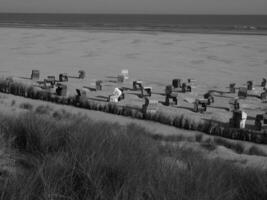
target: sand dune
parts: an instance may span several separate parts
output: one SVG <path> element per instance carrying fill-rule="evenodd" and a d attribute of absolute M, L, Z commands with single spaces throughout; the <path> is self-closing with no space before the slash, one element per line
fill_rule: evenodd
<path fill-rule="evenodd" d="M 150 134 L 160 136 L 159 142 L 163 145 L 173 145 L 192 150 L 202 153 L 207 159 L 221 159 L 225 161 L 233 163 L 241 167 L 249 167 L 267 170 L 267 145 L 253 143 L 241 141 L 237 141 L 219 137 L 207 135 L 197 131 L 191 131 L 179 129 L 174 127 L 150 121 L 139 120 L 132 118 L 95 111 L 83 109 L 71 106 L 61 105 L 37 100 L 27 99 L 22 97 L 5 94 L 0 94 L 0 112 L 5 114 L 14 116 L 20 113 L 24 113 L 30 110 L 22 107 L 23 104 L 29 104 L 34 108 L 30 109 L 33 111 L 42 106 L 47 108 L 45 113 L 49 114 L 53 117 L 53 113 L 62 111 L 63 110 L 66 112 L 86 116 L 95 121 L 102 121 L 121 124 L 119 125 L 124 126 L 130 124 L 134 124 L 141 127 L 144 127 Z M 212 144 L 217 139 L 224 141 L 221 143 L 214 143 L 215 146 L 210 149 L 208 144 Z M 235 152 L 235 146 L 242 146 L 244 152 Z M 250 153 L 251 149 L 257 148 L 258 152 Z M 196 142 L 196 137 L 201 135 L 201 140 Z M 178 138 L 170 141 L 169 137 Z"/>

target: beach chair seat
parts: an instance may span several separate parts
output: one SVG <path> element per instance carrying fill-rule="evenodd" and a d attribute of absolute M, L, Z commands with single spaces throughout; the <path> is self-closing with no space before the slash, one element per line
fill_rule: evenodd
<path fill-rule="evenodd" d="M 230 120 L 230 126 L 234 128 L 240 128 L 240 124 L 242 117 L 242 111 L 240 110 L 234 110 L 232 114 L 233 114 L 231 119 Z"/>
<path fill-rule="evenodd" d="M 90 95 L 90 90 L 86 89 L 88 88 L 83 88 L 81 89 L 76 89 L 76 92 L 75 103 L 78 107 L 79 106 L 83 104 L 88 101 L 89 93 Z"/>
<path fill-rule="evenodd" d="M 86 74 L 84 70 L 80 70 L 79 69 L 78 74 L 79 79 L 84 79 L 86 75 Z"/>
<path fill-rule="evenodd" d="M 40 79 L 40 71 L 38 70 L 32 70 L 31 77 L 32 80 L 36 81 Z"/>
<path fill-rule="evenodd" d="M 124 95 L 123 89 L 115 88 L 113 94 L 109 96 L 108 101 L 109 102 L 118 102 L 124 99 L 125 97 L 125 93 Z"/>
<path fill-rule="evenodd" d="M 133 89 L 135 90 L 139 90 L 139 89 L 141 90 L 141 94 L 138 96 L 142 98 L 147 96 L 151 96 L 152 94 L 152 87 L 147 86 L 143 86 L 143 82 L 139 80 L 135 80 L 137 81 L 133 81 Z"/>
<path fill-rule="evenodd" d="M 68 82 L 68 74 L 66 73 L 62 73 L 60 74 L 59 75 L 59 81 L 62 82 Z"/>
<path fill-rule="evenodd" d="M 229 92 L 231 93 L 235 93 L 236 88 L 235 87 L 236 83 L 230 83 L 229 85 L 229 89 L 230 91 Z"/>
<path fill-rule="evenodd" d="M 260 96 L 261 100 L 267 100 L 267 90 L 263 91 L 265 92 L 262 92 Z"/>
<path fill-rule="evenodd" d="M 263 114 L 263 123 L 266 124 L 267 124 L 267 113 Z"/>
<path fill-rule="evenodd" d="M 142 88 L 143 86 L 143 81 L 139 80 L 135 80 L 134 82 L 133 80 L 133 90 L 137 90 Z"/>
<path fill-rule="evenodd" d="M 165 95 L 167 96 L 172 94 L 173 90 L 173 89 L 172 85 L 167 85 L 165 88 Z"/>
<path fill-rule="evenodd" d="M 178 104 L 178 100 L 177 96 L 178 98 L 178 93 L 174 91 L 173 92 L 173 88 L 172 85 L 167 85 L 165 89 L 165 97 L 166 95 L 165 100 L 165 105 L 168 106 L 171 104 L 170 101 L 171 98 L 172 102 L 172 104 L 176 105 Z"/>
<path fill-rule="evenodd" d="M 67 94 L 67 85 L 59 84 L 58 83 L 56 90 L 56 94 L 59 96 L 66 96 Z"/>
<path fill-rule="evenodd" d="M 245 128 L 247 117 L 247 113 L 241 110 L 234 110 L 233 113 L 233 115 L 231 119 L 230 120 L 230 126 L 234 128 L 243 128 L 241 129 Z"/>
<path fill-rule="evenodd" d="M 196 82 L 196 80 L 191 78 L 188 78 L 187 80 L 188 84 L 192 84 Z"/>
<path fill-rule="evenodd" d="M 140 98 L 149 97 L 152 95 L 152 87 L 142 87 L 141 90 L 141 94 L 139 94 L 139 96 Z"/>
<path fill-rule="evenodd" d="M 142 109 L 143 114 L 147 114 L 149 113 L 153 114 L 157 112 L 158 108 L 158 101 L 156 100 L 152 100 L 146 97 L 145 99 L 145 103 L 143 104 Z"/>
<path fill-rule="evenodd" d="M 247 81 L 247 90 L 253 90 L 253 81 Z"/>
<path fill-rule="evenodd" d="M 124 69 L 122 70 L 121 71 L 121 75 L 124 76 L 124 80 L 128 80 L 129 78 L 129 74 L 128 69 Z"/>
<path fill-rule="evenodd" d="M 204 99 L 207 99 L 208 101 L 208 105 L 211 105 L 209 104 L 214 103 L 214 99 L 213 95 L 209 92 L 203 95 Z"/>
<path fill-rule="evenodd" d="M 208 103 L 209 102 L 208 99 L 196 99 L 194 103 L 194 106 L 193 111 L 195 112 L 199 112 L 201 113 L 206 112 Z"/>
<path fill-rule="evenodd" d="M 240 109 L 240 104 L 237 97 L 236 98 L 232 98 L 229 102 L 230 107 L 229 111 L 238 110 Z"/>
<path fill-rule="evenodd" d="M 122 75 L 118 75 L 117 78 L 117 82 L 119 83 L 123 83 L 125 79 L 126 78 Z"/>
<path fill-rule="evenodd" d="M 254 125 L 255 123 L 255 129 L 259 131 L 263 130 L 262 129 L 262 125 L 263 115 L 261 114 L 257 114 L 259 115 L 256 115 L 255 121 Z"/>
<path fill-rule="evenodd" d="M 47 89 L 46 90 L 54 88 L 55 84 L 52 83 L 54 82 L 49 81 L 46 79 L 43 80 L 45 81 L 38 81 L 38 86 L 43 89 Z"/>
<path fill-rule="evenodd" d="M 267 113 L 263 114 L 260 114 L 256 115 L 255 122 L 255 129 L 259 131 L 263 130 L 262 129 L 262 124 L 267 124 Z"/>
<path fill-rule="evenodd" d="M 101 80 L 97 80 L 96 83 L 96 90 L 97 90 L 101 91 L 102 89 L 102 85 L 103 81 Z"/>
<path fill-rule="evenodd" d="M 181 88 L 182 86 L 182 80 L 180 79 L 173 79 L 172 82 L 172 86 L 175 88 Z"/>
<path fill-rule="evenodd" d="M 40 88 L 45 89 L 49 89 L 54 88 L 54 85 L 50 83 L 52 82 L 47 82 L 45 81 L 39 85 L 42 87 Z"/>
<path fill-rule="evenodd" d="M 143 96 L 151 96 L 152 94 L 152 87 L 146 86 L 144 87 L 143 88 L 144 93 Z"/>
<path fill-rule="evenodd" d="M 184 93 L 193 91 L 192 90 L 192 86 L 184 82 L 183 84 L 182 82 L 182 92 Z"/>
<path fill-rule="evenodd" d="M 97 91 L 101 91 L 102 89 L 102 85 L 103 81 L 101 80 L 95 80 L 91 82 L 90 85 L 90 90 Z"/>
<path fill-rule="evenodd" d="M 266 82 L 267 82 L 266 78 L 263 78 L 261 83 L 261 87 L 265 87 L 264 88 L 266 87 Z"/>
<path fill-rule="evenodd" d="M 177 105 L 178 104 L 178 100 L 177 96 L 166 96 L 165 99 L 165 104 L 166 106 L 173 105 Z M 172 102 L 170 102 L 170 100 L 171 98 Z"/>
<path fill-rule="evenodd" d="M 56 79 L 55 76 L 48 76 L 46 77 L 48 78 L 43 81 L 47 84 L 49 84 L 53 87 L 56 83 Z"/>
<path fill-rule="evenodd" d="M 245 87 L 240 87 L 238 93 L 238 97 L 241 99 L 245 99 L 247 96 L 247 88 Z"/>

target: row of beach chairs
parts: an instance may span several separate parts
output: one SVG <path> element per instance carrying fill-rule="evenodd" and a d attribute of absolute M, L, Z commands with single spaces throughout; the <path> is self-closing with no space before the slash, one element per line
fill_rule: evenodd
<path fill-rule="evenodd" d="M 238 99 L 245 99 L 248 95 L 248 91 L 253 90 L 253 81 L 247 81 L 246 87 L 241 87 L 237 88 L 235 83 L 231 83 L 229 86 L 229 93 L 235 94 L 238 89 L 237 97 L 232 104 L 234 106 L 232 111 L 233 115 L 229 122 L 230 126 L 237 128 L 244 128 L 246 123 L 247 115 L 243 110 L 240 110 Z M 195 81 L 196 80 L 188 79 L 184 83 L 182 79 L 173 79 L 172 84 L 165 87 L 165 100 L 164 105 L 168 106 L 173 105 L 178 105 L 178 93 L 180 92 L 184 93 L 188 92 L 192 92 L 192 86 Z M 142 107 L 142 111 L 145 113 L 152 113 L 157 111 L 159 102 L 157 100 L 149 99 L 152 95 L 152 87 L 144 86 L 143 81 L 139 80 L 135 80 L 132 84 L 132 90 L 136 91 L 140 91 L 139 97 L 144 98 L 145 102 Z M 207 111 L 207 107 L 214 102 L 214 98 L 211 92 L 209 92 L 205 94 L 204 93 L 203 98 L 197 98 L 193 103 L 193 111 L 202 113 Z M 59 78 L 60 79 L 56 80 L 55 76 L 48 76 L 44 81 L 44 87 L 48 87 L 56 85 L 57 82 L 67 82 L 69 77 L 66 73 L 59 74 Z M 125 88 L 115 88 L 113 93 L 107 97 L 107 101 L 116 103 L 124 99 L 125 99 Z M 267 124 L 267 114 L 260 114 L 256 116 L 255 122 L 255 126 L 257 130 L 262 130 L 262 124 Z M 117 77 L 117 83 L 123 83 L 124 81 L 129 79 L 128 70 L 122 70 L 121 73 Z M 66 96 L 67 86 L 62 84 L 57 84 L 56 94 L 64 96 L 65 94 Z M 260 95 L 261 100 L 266 100 L 267 93 L 266 88 L 266 80 L 264 77 L 260 85 L 263 89 L 263 91 Z M 97 80 L 92 82 L 90 86 L 96 90 L 94 91 L 101 91 L 103 80 Z M 77 96 L 79 99 L 86 98 L 86 94 L 85 89 L 79 90 L 77 88 Z M 40 72 L 37 70 L 33 70 L 31 76 L 32 80 L 39 80 L 40 76 Z M 86 76 L 84 71 L 79 71 L 78 78 L 82 79 Z"/>
<path fill-rule="evenodd" d="M 253 81 L 247 81 L 247 87 L 239 87 L 238 90 L 238 97 L 244 99 L 248 96 L 248 91 L 250 91 L 254 89 L 253 85 Z M 266 81 L 266 80 L 267 79 L 263 78 L 261 83 L 260 86 L 260 88 L 261 86 L 263 90 L 259 95 L 259 96 L 262 100 L 266 100 L 267 96 Z M 235 83 L 231 83 L 229 86 L 229 93 L 236 93 L 236 85 Z"/>
<path fill-rule="evenodd" d="M 31 79 L 35 81 L 39 81 L 40 79 L 40 71 L 38 70 L 32 70 L 31 77 Z M 67 82 L 69 77 L 67 73 L 62 73 L 60 74 L 59 75 L 59 81 L 62 82 Z M 78 72 L 78 77 L 76 78 L 83 79 L 84 79 L 86 74 L 85 75 L 85 71 L 81 70 L 79 71 Z M 50 78 L 54 79 L 52 78 L 54 77 L 55 80 L 55 77 L 54 76 L 50 76 Z"/>

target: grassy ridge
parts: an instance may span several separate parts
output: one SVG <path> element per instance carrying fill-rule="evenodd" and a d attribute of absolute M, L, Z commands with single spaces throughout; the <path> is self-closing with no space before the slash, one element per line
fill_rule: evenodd
<path fill-rule="evenodd" d="M 14 117 L 0 115 L 0 128 L 1 142 L 5 144 L 6 152 L 17 152 L 10 155 L 15 162 L 18 173 L 5 172 L 1 169 L 0 199 L 18 199 L 22 200 L 51 199 L 134 199 L 193 199 L 219 199 L 235 200 L 240 199 L 244 200 L 259 199 L 267 199 L 267 172 L 254 169 L 245 169 L 236 167 L 232 164 L 217 160 L 212 161 L 204 159 L 199 153 L 173 146 L 163 146 L 156 140 L 148 137 L 149 133 L 144 129 L 134 125 L 123 127 L 117 124 L 101 123 L 93 122 L 82 116 L 59 112 L 55 115 L 37 114 L 32 112 Z"/>
<path fill-rule="evenodd" d="M 231 128 L 222 124 L 209 121 L 205 121 L 201 120 L 197 122 L 183 115 L 178 115 L 174 116 L 164 112 L 149 113 L 144 115 L 141 110 L 131 108 L 113 103 L 107 103 L 91 101 L 81 101 L 77 102 L 75 97 L 62 97 L 52 94 L 47 91 L 31 86 L 16 82 L 3 79 L 0 79 L 0 92 L 9 93 L 34 99 L 38 99 L 63 104 L 73 105 L 87 109 L 94 110 L 120 115 L 133 117 L 133 118 L 150 120 L 173 126 L 189 130 L 196 130 L 212 135 L 220 136 L 232 139 L 254 142 L 258 143 L 267 144 L 267 132 L 261 132 L 253 130 L 247 129 L 239 129 Z"/>

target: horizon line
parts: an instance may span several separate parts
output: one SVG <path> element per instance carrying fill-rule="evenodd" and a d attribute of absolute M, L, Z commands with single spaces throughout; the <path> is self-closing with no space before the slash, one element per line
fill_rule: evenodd
<path fill-rule="evenodd" d="M 86 15 L 146 15 L 150 16 L 155 15 L 164 15 L 168 16 L 173 15 L 171 16 L 178 15 L 187 15 L 204 16 L 241 16 L 267 16 L 267 14 L 210 14 L 183 14 L 185 13 L 177 14 L 172 13 L 174 14 L 154 13 L 84 13 L 72 12 L 74 13 L 68 12 L 58 12 L 60 13 L 52 12 L 0 12 L 0 14 L 47 14 L 45 15 L 53 14 L 51 15 L 59 14 L 57 15 L 63 14 L 61 15 L 68 14 Z"/>

